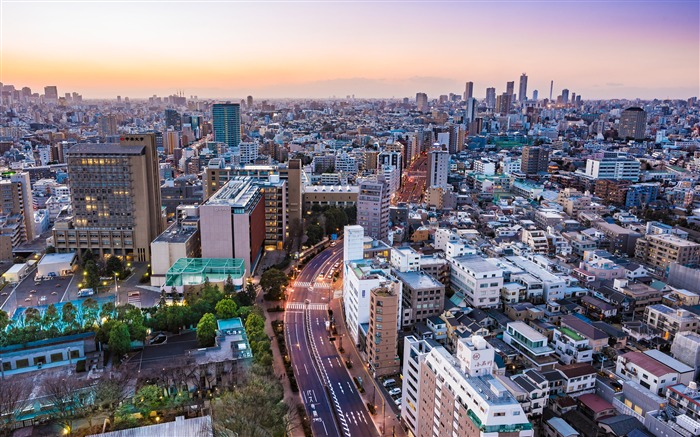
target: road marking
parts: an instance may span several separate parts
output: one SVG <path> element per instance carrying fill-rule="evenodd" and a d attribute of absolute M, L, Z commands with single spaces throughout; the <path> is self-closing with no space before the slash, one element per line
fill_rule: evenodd
<path fill-rule="evenodd" d="M 351 381 L 347 381 L 348 386 L 351 393 L 354 393 L 352 386 L 353 385 L 349 382 Z"/>
<path fill-rule="evenodd" d="M 333 368 L 333 365 L 330 357 L 329 356 L 328 360 L 330 367 Z"/>
<path fill-rule="evenodd" d="M 307 376 L 309 373 L 306 363 L 304 363 L 304 367 L 306 371 Z"/>
<path fill-rule="evenodd" d="M 321 418 L 320 421 L 322 424 L 323 425 L 325 434 L 328 435 L 328 431 L 326 427 L 325 423 Z"/>
<path fill-rule="evenodd" d="M 317 310 L 328 311 L 328 305 L 324 303 L 316 303 L 306 304 L 299 302 L 291 302 L 286 305 L 286 310 L 304 310 L 308 308 L 310 310 Z"/>
<path fill-rule="evenodd" d="M 344 394 L 344 390 L 342 385 L 339 381 L 338 383 L 339 387 L 342 393 Z"/>
<path fill-rule="evenodd" d="M 341 367 L 342 367 L 342 365 L 340 361 L 339 357 L 336 357 L 337 363 L 338 361 L 338 366 Z"/>

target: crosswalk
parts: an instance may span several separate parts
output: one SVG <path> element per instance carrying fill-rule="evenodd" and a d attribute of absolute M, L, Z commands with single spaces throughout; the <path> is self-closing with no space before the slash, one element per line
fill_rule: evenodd
<path fill-rule="evenodd" d="M 287 304 L 286 309 L 289 310 L 301 310 L 305 309 L 314 310 L 321 310 L 325 311 L 329 308 L 327 304 L 314 303 L 306 304 L 299 302 L 292 302 Z"/>
<path fill-rule="evenodd" d="M 313 288 L 327 289 L 331 288 L 331 284 L 330 283 L 322 282 L 306 282 L 296 281 L 293 286 L 296 287 L 307 288 L 311 286 L 315 287 Z"/>
<path fill-rule="evenodd" d="M 128 298 L 128 304 L 134 305 L 135 307 L 140 308 L 141 308 L 141 301 L 140 294 L 136 294 L 138 295 L 129 295 Z"/>

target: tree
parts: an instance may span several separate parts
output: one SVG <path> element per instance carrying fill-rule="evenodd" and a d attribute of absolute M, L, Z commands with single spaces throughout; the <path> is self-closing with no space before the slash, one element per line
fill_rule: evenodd
<path fill-rule="evenodd" d="M 215 341 L 217 325 L 216 324 L 216 319 L 214 315 L 210 313 L 205 313 L 202 317 L 197 325 L 197 337 L 200 347 L 209 347 L 214 345 Z"/>
<path fill-rule="evenodd" d="M 94 262 L 96 258 L 93 252 L 89 249 L 88 249 L 83 253 L 82 258 L 82 265 L 84 268 L 88 261 L 92 261 Z"/>
<path fill-rule="evenodd" d="M 127 371 L 117 372 L 113 371 L 108 374 L 104 372 L 99 379 L 95 391 L 95 405 L 100 408 L 104 408 L 110 410 L 110 420 L 114 422 L 114 409 L 128 397 L 129 393 L 129 384 L 131 377 Z"/>
<path fill-rule="evenodd" d="M 112 317 L 114 313 L 115 309 L 115 304 L 112 302 L 107 302 L 102 305 L 99 316 L 100 316 L 100 319 L 108 319 Z"/>
<path fill-rule="evenodd" d="M 35 307 L 30 307 L 25 310 L 24 317 L 24 323 L 25 327 L 30 327 L 39 328 L 41 324 L 41 317 L 39 312 Z"/>
<path fill-rule="evenodd" d="M 145 385 L 135 393 L 133 402 L 136 409 L 145 417 L 149 417 L 152 412 L 161 410 L 168 405 L 168 399 L 164 395 L 164 390 L 156 385 Z"/>
<path fill-rule="evenodd" d="M 284 417 L 289 409 L 283 401 L 283 389 L 277 378 L 270 378 L 266 370 L 262 369 L 258 365 L 254 365 L 247 382 L 243 386 L 232 392 L 223 395 L 220 402 L 214 406 L 215 429 L 220 432 L 226 430 L 238 435 L 251 437 L 281 435 L 285 434 L 285 422 Z"/>
<path fill-rule="evenodd" d="M 116 273 L 118 277 L 124 279 L 125 267 L 123 260 L 116 256 L 110 256 L 107 260 L 104 271 L 105 276 L 112 276 Z"/>
<path fill-rule="evenodd" d="M 99 307 L 97 301 L 89 297 L 82 302 L 83 324 L 84 327 L 89 327 L 94 325 L 98 321 L 99 311 Z"/>
<path fill-rule="evenodd" d="M 4 437 L 12 435 L 13 431 L 13 426 L 19 415 L 24 408 L 28 401 L 28 397 L 31 392 L 32 384 L 29 380 L 22 378 L 17 375 L 10 378 L 0 380 L 0 436 Z"/>
<path fill-rule="evenodd" d="M 254 284 L 250 283 L 246 285 L 246 289 L 235 294 L 233 298 L 235 303 L 237 304 L 239 308 L 252 305 L 255 301 L 256 294 L 256 289 Z"/>
<path fill-rule="evenodd" d="M 270 300 L 278 300 L 281 298 L 282 288 L 288 284 L 289 279 L 285 273 L 275 268 L 272 268 L 265 271 L 261 277 L 260 284 L 261 287 L 266 294 L 266 298 Z"/>
<path fill-rule="evenodd" d="M 46 329 L 53 327 L 58 322 L 60 317 L 56 308 L 54 304 L 50 304 L 44 313 L 42 326 Z"/>
<path fill-rule="evenodd" d="M 6 328 L 10 323 L 10 319 L 8 315 L 4 310 L 0 310 L 0 331 L 4 331 Z"/>
<path fill-rule="evenodd" d="M 146 328 L 144 325 L 144 319 L 142 311 L 133 305 L 127 304 L 128 305 L 121 306 L 117 308 L 117 319 L 127 325 L 130 335 L 131 341 L 143 341 L 146 336 Z"/>
<path fill-rule="evenodd" d="M 95 261 L 89 260 L 85 262 L 84 271 L 86 272 L 85 277 L 85 284 L 86 288 L 91 288 L 95 290 L 97 289 L 100 283 L 100 279 L 99 270 Z"/>
<path fill-rule="evenodd" d="M 117 362 L 123 355 L 129 352 L 131 343 L 129 329 L 127 325 L 119 321 L 116 321 L 110 332 L 108 343 L 110 350 L 114 356 L 113 362 Z"/>
<path fill-rule="evenodd" d="M 67 434 L 72 433 L 73 421 L 76 417 L 80 417 L 90 407 L 91 392 L 92 388 L 87 380 L 79 379 L 74 377 L 64 378 L 60 375 L 46 378 L 42 382 L 42 391 L 46 398 L 53 406 L 53 410 L 52 416 L 57 419 L 57 422 L 63 426 Z"/>
<path fill-rule="evenodd" d="M 167 305 L 166 294 L 164 287 L 161 291 L 158 306 L 158 308 L 161 308 Z"/>
<path fill-rule="evenodd" d="M 48 254 L 52 254 L 56 253 L 56 248 L 53 246 L 47 246 L 45 253 Z"/>
<path fill-rule="evenodd" d="M 237 317 L 238 309 L 237 305 L 233 300 L 229 299 L 223 299 L 217 303 L 215 308 L 216 310 L 216 317 L 219 319 L 227 319 Z"/>
<path fill-rule="evenodd" d="M 70 301 L 63 304 L 62 310 L 62 314 L 61 318 L 66 328 L 72 328 L 76 321 L 76 317 L 77 311 L 74 305 Z"/>
<path fill-rule="evenodd" d="M 321 241 L 324 236 L 323 229 L 320 225 L 316 224 L 312 224 L 307 227 L 307 243 L 310 245 L 314 245 Z"/>
<path fill-rule="evenodd" d="M 223 291 L 225 296 L 230 297 L 235 293 L 235 289 L 231 275 L 229 274 L 226 279 L 224 284 Z"/>

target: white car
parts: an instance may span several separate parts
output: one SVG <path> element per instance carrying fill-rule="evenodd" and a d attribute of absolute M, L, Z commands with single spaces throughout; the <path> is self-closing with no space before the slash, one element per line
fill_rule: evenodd
<path fill-rule="evenodd" d="M 401 389 L 399 388 L 394 388 L 390 390 L 389 389 L 389 394 L 393 396 L 401 393 Z"/>
<path fill-rule="evenodd" d="M 400 407 L 402 403 L 402 398 L 400 397 L 398 398 L 394 401 L 395 404 Z"/>

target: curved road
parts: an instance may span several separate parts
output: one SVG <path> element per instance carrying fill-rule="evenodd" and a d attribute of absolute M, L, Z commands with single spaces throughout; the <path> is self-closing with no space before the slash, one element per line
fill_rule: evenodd
<path fill-rule="evenodd" d="M 341 241 L 337 246 L 326 249 L 308 262 L 296 279 L 286 304 L 285 323 L 288 349 L 302 399 L 311 422 L 312 431 L 315 436 L 379 436 L 366 408 L 333 343 L 328 340 L 329 336 L 325 324 L 328 319 L 328 303 L 331 296 L 330 279 L 322 279 L 318 275 L 326 276 L 336 263 L 342 263 L 343 252 Z"/>

